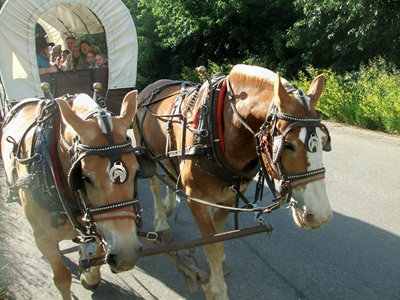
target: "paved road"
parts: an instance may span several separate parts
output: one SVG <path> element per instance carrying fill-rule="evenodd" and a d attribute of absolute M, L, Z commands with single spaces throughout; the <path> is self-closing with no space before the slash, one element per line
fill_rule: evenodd
<path fill-rule="evenodd" d="M 340 299 L 385 300 L 400 299 L 400 138 L 327 122 L 332 136 L 333 151 L 325 154 L 324 159 L 327 170 L 326 178 L 329 196 L 334 213 L 333 220 L 318 231 L 308 232 L 295 226 L 288 210 L 281 209 L 268 216 L 267 221 L 275 226 L 273 235 L 262 234 L 225 242 L 227 259 L 233 271 L 226 277 L 231 300 L 256 299 L 286 299 L 335 300 Z M 33 244 L 28 225 L 23 216 L 14 214 L 21 208 L 18 204 L 6 204 L 0 202 L 0 287 L 4 286 L 9 299 L 59 299 L 59 295 L 52 282 L 48 264 Z M 75 299 L 158 299 L 167 300 L 188 299 L 193 300 L 204 299 L 203 291 L 193 294 L 189 294 L 184 281 L 174 265 L 160 255 L 142 259 L 135 270 L 119 275 L 111 274 L 107 267 L 103 266 L 103 282 L 94 293 L 84 290 L 77 279 L 77 260 L 76 245 L 64 241 L 61 246 L 66 261 L 73 273 L 72 291 Z M 187 205 L 182 203 L 178 223 L 173 229 L 176 241 L 200 236 L 188 212 Z M 141 197 L 146 212 L 145 227 L 151 227 L 152 206 L 147 181 L 140 183 Z M 203 251 L 198 247 L 195 254 L 200 269 L 208 270 Z M 241 215 L 241 226 L 254 226 L 251 215 Z M 234 229 L 232 217 L 226 226 L 226 230 Z M 251 198 L 252 188 L 247 193 Z"/>

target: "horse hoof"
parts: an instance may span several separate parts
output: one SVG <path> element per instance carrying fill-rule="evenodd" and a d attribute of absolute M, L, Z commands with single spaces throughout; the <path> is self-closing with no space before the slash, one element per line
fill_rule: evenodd
<path fill-rule="evenodd" d="M 93 284 L 91 284 L 87 283 L 86 279 L 83 273 L 81 274 L 80 275 L 80 280 L 83 287 L 88 290 L 93 291 L 96 289 L 97 289 L 101 282 L 101 278 L 97 283 Z"/>
<path fill-rule="evenodd" d="M 222 262 L 222 266 L 223 276 L 227 276 L 231 271 L 231 269 L 226 261 L 225 260 Z M 208 270 L 210 271 L 210 267 Z"/>
<path fill-rule="evenodd" d="M 231 270 L 227 262 L 225 261 L 222 262 L 223 271 L 223 275 L 226 276 L 231 272 Z"/>
<path fill-rule="evenodd" d="M 167 244 L 171 243 L 173 239 L 173 235 L 170 229 L 166 230 L 163 234 L 161 238 L 161 244 Z"/>

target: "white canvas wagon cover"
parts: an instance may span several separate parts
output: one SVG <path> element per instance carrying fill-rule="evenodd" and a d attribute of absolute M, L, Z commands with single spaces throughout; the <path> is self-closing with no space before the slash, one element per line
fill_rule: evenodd
<path fill-rule="evenodd" d="M 122 1 L 117 0 L 7 0 L 0 11 L 0 72 L 3 85 L 6 91 L 8 100 L 12 102 L 31 97 L 43 97 L 37 65 L 35 46 L 35 28 L 37 22 L 45 29 L 49 42 L 62 45 L 65 50 L 65 37 L 72 35 L 78 37 L 82 35 L 106 32 L 109 63 L 109 76 L 108 89 L 134 88 L 136 79 L 138 45 L 135 26 L 129 11 Z"/>

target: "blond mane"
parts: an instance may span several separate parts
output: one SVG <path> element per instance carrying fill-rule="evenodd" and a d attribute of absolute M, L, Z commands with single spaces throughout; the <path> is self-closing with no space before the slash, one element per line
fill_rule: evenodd
<path fill-rule="evenodd" d="M 233 76 L 243 77 L 249 81 L 254 81 L 258 83 L 263 84 L 274 85 L 276 78 L 276 73 L 268 69 L 256 66 L 252 66 L 240 64 L 241 65 L 235 65 L 233 69 L 231 70 L 230 75 Z M 281 82 L 286 88 L 290 88 L 290 83 L 285 79 L 281 77 Z"/>
<path fill-rule="evenodd" d="M 76 113 L 80 116 L 82 117 L 84 113 L 95 110 L 98 108 L 98 104 L 94 102 L 92 98 L 86 94 L 78 94 L 74 101 L 74 109 L 77 108 Z M 95 115 L 97 118 L 99 127 L 100 127 L 102 132 L 107 135 L 107 131 L 99 115 Z M 113 125 L 112 118 L 110 114 L 111 113 L 107 113 L 107 118 L 111 128 L 111 130 L 113 129 Z"/>

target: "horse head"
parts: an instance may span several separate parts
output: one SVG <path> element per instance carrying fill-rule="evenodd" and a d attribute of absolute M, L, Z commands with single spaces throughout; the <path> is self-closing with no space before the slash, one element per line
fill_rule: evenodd
<path fill-rule="evenodd" d="M 324 76 L 320 75 L 314 79 L 306 95 L 298 88 L 282 79 L 277 73 L 274 87 L 274 97 L 271 104 L 269 116 L 272 121 L 269 127 L 270 137 L 273 141 L 271 145 L 273 154 L 274 177 L 283 180 L 283 188 L 289 188 L 291 193 L 291 203 L 293 215 L 296 224 L 309 230 L 314 230 L 321 227 L 332 218 L 332 212 L 326 190 L 325 179 L 325 170 L 322 159 L 322 151 L 330 151 L 330 137 L 327 129 L 321 122 L 320 116 L 316 113 L 315 108 L 324 88 Z"/>
<path fill-rule="evenodd" d="M 71 107 L 65 100 L 57 99 L 65 126 L 62 134 L 65 143 L 71 147 L 60 147 L 59 153 L 62 158 L 62 167 L 65 173 L 69 173 L 69 179 L 72 192 L 80 195 L 80 200 L 86 214 L 83 218 L 85 222 L 92 222 L 96 236 L 102 239 L 107 256 L 107 262 L 114 273 L 132 269 L 142 255 L 143 247 L 137 236 L 136 218 L 138 213 L 135 206 L 137 203 L 135 187 L 135 177 L 139 169 L 139 165 L 127 134 L 136 110 L 136 102 L 137 90 L 126 95 L 122 105 L 120 116 L 111 116 L 97 106 L 89 96 L 78 94 Z M 66 156 L 74 151 L 71 158 L 74 163 L 70 167 L 70 161 Z"/>

